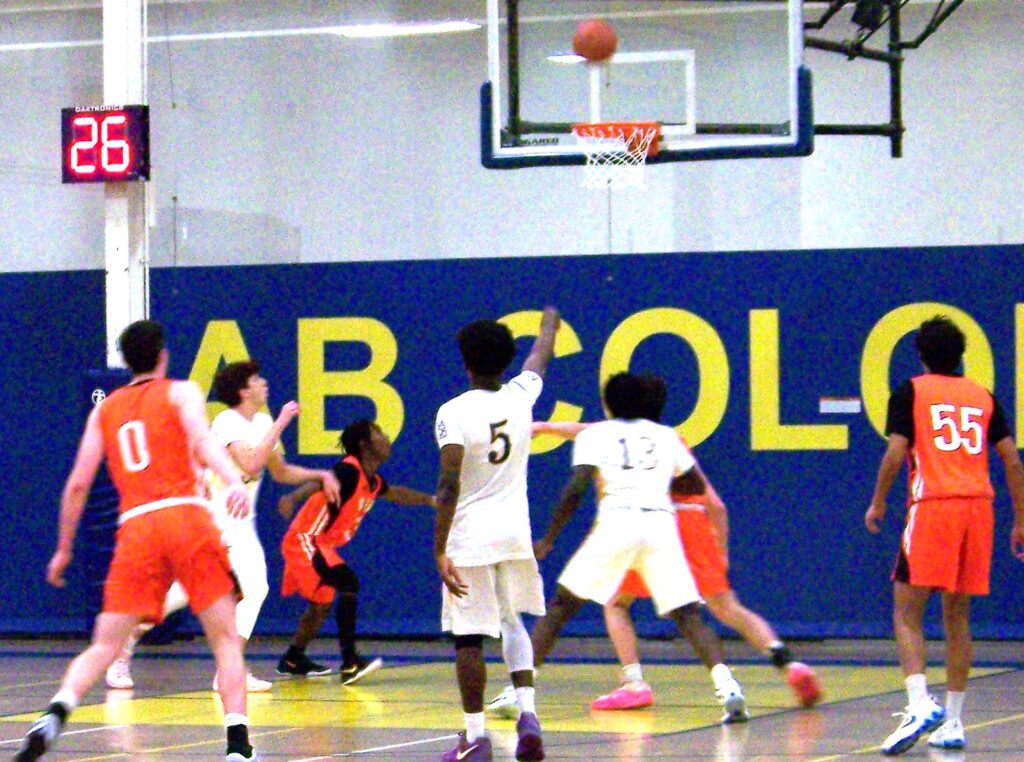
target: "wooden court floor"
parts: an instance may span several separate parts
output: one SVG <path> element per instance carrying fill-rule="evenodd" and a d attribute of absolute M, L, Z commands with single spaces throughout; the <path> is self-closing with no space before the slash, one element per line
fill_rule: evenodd
<path fill-rule="evenodd" d="M 877 745 L 898 723 L 890 714 L 903 708 L 904 698 L 892 643 L 873 641 L 829 641 L 793 644 L 802 659 L 816 667 L 826 692 L 824 704 L 813 710 L 798 710 L 778 674 L 741 643 L 729 641 L 730 660 L 748 698 L 752 719 L 748 724 L 722 727 L 708 675 L 676 642 L 644 641 L 645 676 L 655 689 L 655 706 L 628 712 L 593 712 L 589 700 L 615 686 L 617 673 L 608 644 L 602 639 L 563 640 L 538 678 L 538 712 L 542 722 L 548 760 L 598 760 L 820 762 L 881 757 Z M 387 666 L 358 686 L 342 687 L 336 677 L 289 679 L 274 677 L 275 662 L 286 644 L 284 640 L 257 638 L 250 648 L 250 667 L 260 676 L 275 680 L 272 693 L 249 696 L 253 740 L 264 759 L 292 762 L 352 758 L 364 760 L 435 760 L 452 745 L 461 722 L 449 643 L 442 640 L 423 642 L 378 641 L 361 644 L 365 655 L 382 655 Z M 134 667 L 135 691 L 108 691 L 98 686 L 83 701 L 49 760 L 223 760 L 219 700 L 209 690 L 212 664 L 201 639 L 141 647 Z M 964 752 L 941 752 L 921 741 L 903 757 L 921 760 L 1007 762 L 1024 760 L 1024 677 L 1021 643 L 979 642 L 964 715 L 969 747 Z M 56 689 L 63 667 L 84 645 L 83 641 L 0 640 L 0 754 L 12 754 L 23 733 Z M 516 735 L 512 721 L 488 719 L 496 760 L 512 760 Z M 489 696 L 502 687 L 505 676 L 497 647 L 491 647 Z M 941 644 L 933 643 L 935 667 L 928 676 L 938 698 L 942 700 Z M 323 639 L 309 650 L 316 659 L 335 663 L 332 642 Z"/>

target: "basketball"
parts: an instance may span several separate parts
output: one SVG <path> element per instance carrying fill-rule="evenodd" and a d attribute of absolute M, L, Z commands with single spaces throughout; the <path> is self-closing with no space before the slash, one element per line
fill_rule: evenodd
<path fill-rule="evenodd" d="M 578 25 L 572 41 L 573 51 L 578 55 L 590 62 L 601 62 L 607 60 L 614 54 L 617 44 L 617 35 L 612 26 L 603 20 L 595 19 L 590 19 L 582 22 Z"/>

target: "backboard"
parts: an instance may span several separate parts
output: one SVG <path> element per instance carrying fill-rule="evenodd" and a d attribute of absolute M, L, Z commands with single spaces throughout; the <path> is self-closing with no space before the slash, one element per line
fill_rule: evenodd
<path fill-rule="evenodd" d="M 663 124 L 659 150 L 647 163 L 734 158 L 759 158 L 809 155 L 814 147 L 810 74 L 803 64 L 803 30 L 801 0 L 488 0 L 488 81 L 481 87 L 481 155 L 484 166 L 495 169 L 585 164 L 585 155 L 571 132 L 574 123 L 609 121 L 656 121 Z M 604 64 L 589 64 L 572 53 L 572 37 L 579 22 L 596 17 L 611 23 L 619 37 L 616 53 Z"/>

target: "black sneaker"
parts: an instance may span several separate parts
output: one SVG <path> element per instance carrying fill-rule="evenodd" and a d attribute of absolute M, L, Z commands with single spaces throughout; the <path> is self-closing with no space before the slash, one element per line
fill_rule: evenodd
<path fill-rule="evenodd" d="M 60 734 L 62 723 L 56 715 L 51 713 L 46 713 L 36 721 L 22 742 L 21 746 L 13 758 L 14 762 L 32 762 L 42 757 L 53 744 Z"/>
<path fill-rule="evenodd" d="M 313 661 L 303 653 L 298 657 L 294 659 L 288 659 L 286 655 L 280 659 L 276 668 L 277 675 L 290 676 L 315 677 L 328 675 L 332 672 L 330 668 Z"/>
<path fill-rule="evenodd" d="M 378 657 L 371 660 L 367 660 L 357 656 L 354 662 L 342 666 L 339 672 L 342 685 L 350 685 L 379 670 L 383 665 L 382 659 Z"/>

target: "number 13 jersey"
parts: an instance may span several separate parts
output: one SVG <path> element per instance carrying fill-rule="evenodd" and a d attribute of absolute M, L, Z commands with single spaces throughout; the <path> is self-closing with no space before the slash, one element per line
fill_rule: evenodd
<path fill-rule="evenodd" d="M 437 410 L 435 436 L 439 449 L 449 445 L 462 445 L 464 449 L 460 478 L 460 493 L 447 544 L 447 554 L 457 566 L 477 566 L 493 564 L 501 561 L 533 558 L 527 487 L 527 468 L 531 437 L 532 407 L 543 389 L 543 380 L 536 373 L 524 371 L 496 391 L 472 389 L 445 403 Z"/>
<path fill-rule="evenodd" d="M 1004 413 L 990 392 L 979 384 L 962 376 L 931 373 L 915 377 L 897 387 L 890 399 L 885 434 L 897 433 L 908 439 L 909 478 L 908 503 L 924 500 L 956 498 L 992 498 L 994 493 L 989 476 L 988 445 L 999 441 L 1010 434 Z"/>

